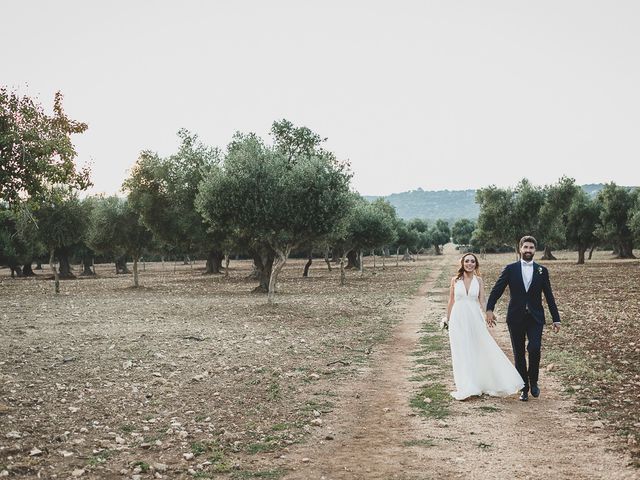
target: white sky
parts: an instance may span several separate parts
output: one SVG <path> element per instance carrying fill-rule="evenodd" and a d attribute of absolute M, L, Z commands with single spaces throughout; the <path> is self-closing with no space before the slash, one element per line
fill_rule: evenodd
<path fill-rule="evenodd" d="M 329 138 L 326 147 L 352 163 L 354 188 L 363 194 L 383 195 L 422 187 L 426 190 L 479 188 L 491 184 L 507 187 L 526 176 L 535 184 L 553 183 L 564 173 L 581 184 L 613 181 L 622 185 L 640 185 L 640 167 L 629 166 L 640 158 L 640 2 L 634 1 L 374 1 L 108 1 L 19 1 L 2 2 L 0 83 L 34 97 L 50 108 L 55 90 L 63 91 L 65 109 L 71 118 L 89 123 L 89 131 L 74 138 L 80 161 L 92 161 L 94 192 L 116 193 L 141 150 L 149 149 L 168 156 L 178 148 L 177 130 L 183 127 L 199 135 L 205 143 L 225 148 L 235 130 L 255 132 L 266 138 L 272 121 L 283 117 Z"/>

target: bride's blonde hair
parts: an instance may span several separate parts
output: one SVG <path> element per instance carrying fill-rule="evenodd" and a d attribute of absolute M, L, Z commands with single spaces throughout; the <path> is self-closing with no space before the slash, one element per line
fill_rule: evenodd
<path fill-rule="evenodd" d="M 464 274 L 465 271 L 464 266 L 464 261 L 465 257 L 469 256 L 473 256 L 474 259 L 476 264 L 474 272 L 477 276 L 481 276 L 480 271 L 479 267 L 480 267 L 478 259 L 476 255 L 472 253 L 465 253 L 460 259 L 460 267 L 457 272 L 456 280 L 458 280 L 462 278 Z"/>

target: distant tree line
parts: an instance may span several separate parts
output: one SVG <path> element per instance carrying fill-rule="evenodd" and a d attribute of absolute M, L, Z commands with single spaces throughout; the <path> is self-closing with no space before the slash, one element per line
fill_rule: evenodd
<path fill-rule="evenodd" d="M 533 185 L 526 179 L 521 180 L 516 187 L 503 189 L 492 186 L 478 190 L 476 194 L 476 200 L 480 207 L 480 213 L 470 241 L 471 246 L 478 251 L 513 247 L 517 251 L 518 240 L 525 234 L 533 235 L 544 250 L 543 259 L 554 260 L 553 249 L 571 249 L 578 252 L 578 264 L 584 264 L 587 250 L 590 258 L 593 250 L 599 247 L 613 250 L 617 258 L 634 258 L 633 249 L 640 241 L 640 191 L 636 188 L 622 187 L 609 182 L 593 197 L 588 194 L 570 178 L 562 177 L 554 184 L 540 187 Z"/>

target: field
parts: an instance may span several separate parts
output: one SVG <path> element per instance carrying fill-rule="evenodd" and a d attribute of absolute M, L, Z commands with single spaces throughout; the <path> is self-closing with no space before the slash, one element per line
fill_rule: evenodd
<path fill-rule="evenodd" d="M 338 268 L 329 273 L 324 262 L 316 261 L 307 279 L 302 278 L 303 261 L 291 261 L 283 271 L 277 305 L 267 306 L 265 296 L 250 293 L 256 282 L 247 278 L 251 269 L 250 261 L 232 261 L 229 276 L 202 276 L 202 265 L 147 264 L 140 273 L 141 288 L 133 290 L 131 275 L 115 275 L 111 265 L 98 265 L 98 278 L 62 281 L 60 296 L 52 294 L 52 282 L 39 278 L 12 280 L 5 269 L 0 287 L 0 309 L 2 317 L 2 354 L 0 358 L 0 431 L 0 467 L 16 475 L 58 474 L 63 479 L 73 472 L 102 479 L 125 472 L 143 474 L 149 470 L 174 472 L 225 473 L 236 479 L 262 471 L 258 465 L 266 452 L 270 456 L 304 440 L 317 417 L 334 407 L 335 383 L 349 381 L 367 361 L 368 354 L 384 340 L 399 313 L 404 299 L 416 289 L 424 272 L 424 263 L 381 269 L 378 258 L 378 269 L 348 273 L 346 287 L 340 287 Z"/>
<path fill-rule="evenodd" d="M 302 279 L 303 260 L 291 260 L 283 271 L 276 305 L 266 305 L 266 297 L 252 293 L 251 262 L 232 261 L 229 276 L 202 276 L 202 265 L 146 264 L 140 278 L 142 288 L 133 289 L 131 275 L 115 275 L 112 265 L 97 265 L 98 278 L 62 281 L 60 295 L 54 296 L 52 283 L 41 272 L 36 279 L 10 279 L 7 270 L 0 271 L 1 350 L 0 361 L 0 471 L 11 477 L 42 478 L 281 478 L 291 473 L 283 459 L 319 440 L 331 446 L 334 434 L 325 432 L 326 418 L 350 416 L 344 395 L 370 370 L 385 362 L 380 353 L 392 343 L 394 327 L 407 312 L 407 304 L 429 275 L 441 278 L 435 286 L 440 293 L 452 268 L 434 256 L 423 256 L 416 262 L 388 262 L 384 271 L 378 258 L 375 271 L 368 258 L 364 274 L 348 271 L 346 287 L 339 286 L 339 270 L 328 271 L 325 262 L 315 261 L 308 278 Z M 561 380 L 561 393 L 576 414 L 612 435 L 608 447 L 638 462 L 640 431 L 640 334 L 638 330 L 640 262 L 614 261 L 603 251 L 586 266 L 576 266 L 573 252 L 560 252 L 558 262 L 547 262 L 563 320 L 561 335 L 544 334 L 543 368 Z M 513 260 L 513 255 L 494 255 L 481 260 L 487 284 L 491 285 L 503 264 Z M 407 439 L 405 445 L 429 447 L 433 441 Z M 441 315 L 442 301 L 428 314 L 430 321 Z M 451 376 L 446 364 L 439 372 Z M 502 299 L 496 313 L 506 310 Z M 427 356 L 431 343 L 422 342 Z"/>

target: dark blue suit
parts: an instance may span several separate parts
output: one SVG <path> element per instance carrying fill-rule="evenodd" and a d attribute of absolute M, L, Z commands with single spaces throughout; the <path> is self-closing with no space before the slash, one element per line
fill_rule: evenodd
<path fill-rule="evenodd" d="M 545 319 L 545 315 L 542 303 L 543 292 L 554 322 L 560 322 L 560 317 L 551 288 L 548 271 L 545 267 L 533 262 L 533 274 L 530 286 L 527 291 L 523 282 L 521 261 L 508 265 L 504 268 L 490 294 L 487 304 L 487 310 L 493 311 L 496 303 L 508 285 L 510 292 L 510 299 L 507 312 L 506 321 L 509 329 L 516 368 L 522 377 L 525 384 L 524 390 L 528 391 L 530 384 L 537 384 L 538 380 L 542 334 Z M 525 339 L 528 339 L 527 349 L 529 353 L 529 368 L 527 369 L 525 354 Z"/>

